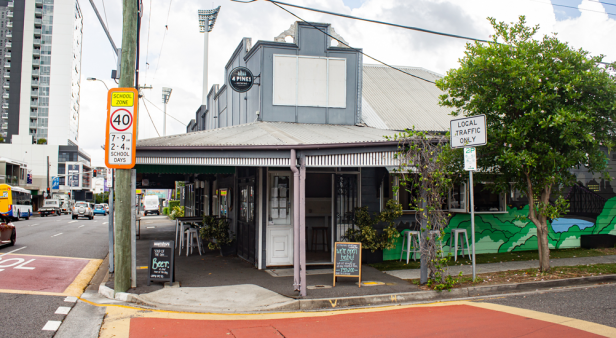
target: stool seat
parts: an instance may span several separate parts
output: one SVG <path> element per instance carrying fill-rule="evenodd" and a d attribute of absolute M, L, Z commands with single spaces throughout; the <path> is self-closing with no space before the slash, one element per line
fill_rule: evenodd
<path fill-rule="evenodd" d="M 466 240 L 466 251 L 469 258 L 470 258 L 469 246 L 468 235 L 466 229 L 451 229 L 451 235 L 449 241 L 449 253 L 451 253 L 452 245 L 452 241 L 454 244 L 454 261 L 457 261 L 458 243 L 459 236 L 463 236 L 460 244 L 460 248 L 462 251 L 462 258 L 464 255 L 464 240 Z"/>
<path fill-rule="evenodd" d="M 186 238 L 186 256 L 190 255 L 189 254 L 189 248 L 191 255 L 195 245 L 193 241 L 194 240 L 197 242 L 196 247 L 198 248 L 199 254 L 200 256 L 202 250 L 201 246 L 201 242 L 199 237 L 199 233 L 198 229 L 194 228 L 190 228 L 185 232 Z"/>
<path fill-rule="evenodd" d="M 401 262 L 405 251 L 407 254 L 406 263 L 407 265 L 412 251 L 414 262 L 417 258 L 417 253 L 420 252 L 420 231 L 410 230 L 407 229 L 402 232 L 403 239 L 402 243 L 402 247 L 400 259 Z M 411 251 L 411 241 L 412 243 L 412 249 Z"/>

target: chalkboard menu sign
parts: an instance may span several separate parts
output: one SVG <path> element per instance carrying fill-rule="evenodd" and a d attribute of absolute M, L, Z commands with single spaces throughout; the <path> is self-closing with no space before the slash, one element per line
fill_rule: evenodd
<path fill-rule="evenodd" d="M 163 282 L 167 281 L 173 284 L 174 280 L 174 241 L 168 241 L 154 240 L 150 242 L 150 251 L 148 271 L 148 286 L 152 282 Z"/>
<path fill-rule="evenodd" d="M 335 286 L 337 276 L 338 277 L 352 277 L 359 278 L 359 287 L 361 287 L 361 243 L 357 242 L 335 242 L 334 276 L 333 286 Z"/>

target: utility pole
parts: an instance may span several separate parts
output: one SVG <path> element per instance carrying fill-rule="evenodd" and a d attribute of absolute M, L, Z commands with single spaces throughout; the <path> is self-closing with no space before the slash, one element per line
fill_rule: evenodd
<path fill-rule="evenodd" d="M 50 175 L 49 166 L 50 168 L 49 160 L 49 156 L 47 156 L 47 193 L 47 199 L 51 198 L 50 197 L 50 187 L 49 183 L 50 179 Z"/>
<path fill-rule="evenodd" d="M 114 287 L 114 292 L 125 292 L 130 288 L 131 284 L 131 188 L 131 169 L 118 169 L 116 172 L 116 202 L 115 206 L 117 211 L 116 216 L 115 246 Z M 119 86 L 121 88 L 132 88 L 135 84 L 135 76 L 137 27 L 138 15 L 138 4 L 137 0 L 123 0 L 123 24 L 122 41 L 121 68 Z M 135 122 L 138 121 L 138 113 L 135 109 Z"/>
<path fill-rule="evenodd" d="M 162 98 L 164 105 L 163 125 L 163 136 L 166 136 L 166 120 L 167 112 L 166 114 L 167 104 L 168 103 L 172 90 L 172 89 L 167 87 L 163 87 L 162 90 Z"/>

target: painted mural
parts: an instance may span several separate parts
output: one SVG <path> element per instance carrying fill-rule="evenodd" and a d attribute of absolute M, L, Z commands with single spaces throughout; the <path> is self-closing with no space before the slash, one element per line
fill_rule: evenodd
<path fill-rule="evenodd" d="M 508 212 L 500 214 L 475 214 L 476 240 L 476 254 L 517 251 L 537 250 L 537 238 L 536 227 L 529 221 L 519 221 L 518 216 L 528 215 L 528 205 L 521 208 L 508 207 Z M 616 235 L 616 196 L 604 201 L 600 212 L 596 218 L 581 216 L 571 214 L 559 219 L 555 220 L 549 224 L 549 240 L 550 248 L 555 249 L 573 248 L 580 247 L 580 236 L 587 234 L 609 234 Z M 466 229 L 470 239 L 470 214 L 456 214 L 452 218 L 448 226 L 445 230 L 445 236 L 443 240 L 445 253 L 449 251 L 448 246 L 451 230 L 455 228 Z M 399 238 L 396 248 L 384 251 L 384 260 L 400 259 L 402 238 Z"/>

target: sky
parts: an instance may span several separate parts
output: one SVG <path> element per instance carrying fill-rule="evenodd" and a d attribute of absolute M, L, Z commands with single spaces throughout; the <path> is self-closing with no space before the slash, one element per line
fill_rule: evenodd
<path fill-rule="evenodd" d="M 201 103 L 203 76 L 203 33 L 199 33 L 197 11 L 201 9 L 221 8 L 215 27 L 209 36 L 209 86 L 223 84 L 224 66 L 243 37 L 251 37 L 254 45 L 258 40 L 271 40 L 292 25 L 296 19 L 271 3 L 261 0 L 250 3 L 217 0 L 209 1 L 187 0 L 143 0 L 144 9 L 140 38 L 140 85 L 153 87 L 142 91 L 144 97 L 139 106 L 139 139 L 151 138 L 163 134 L 162 87 L 169 87 L 173 89 L 167 108 L 167 135 L 185 133 L 187 123 L 193 118 Z M 486 17 L 508 22 L 517 21 L 519 15 L 525 15 L 529 24 L 542 26 L 536 38 L 553 33 L 576 48 L 582 48 L 594 55 L 605 55 L 604 62 L 616 61 L 616 46 L 613 42 L 616 31 L 616 0 L 342 0 L 285 0 L 284 2 L 383 21 L 488 40 L 493 31 Z M 362 48 L 365 53 L 391 65 L 422 67 L 441 74 L 459 66 L 458 59 L 463 57 L 466 41 L 322 14 L 294 8 L 287 8 L 306 21 L 331 23 L 337 32 L 353 47 Z M 107 90 L 101 81 L 86 81 L 91 77 L 102 80 L 110 88 L 118 86 L 111 78 L 111 71 L 116 68 L 117 58 L 88 0 L 78 0 L 84 17 L 79 145 L 92 156 L 92 164 L 104 167 L 104 151 Z M 104 20 L 116 45 L 121 47 L 122 13 L 122 0 L 93 0 Z M 365 63 L 375 63 L 365 57 Z"/>

